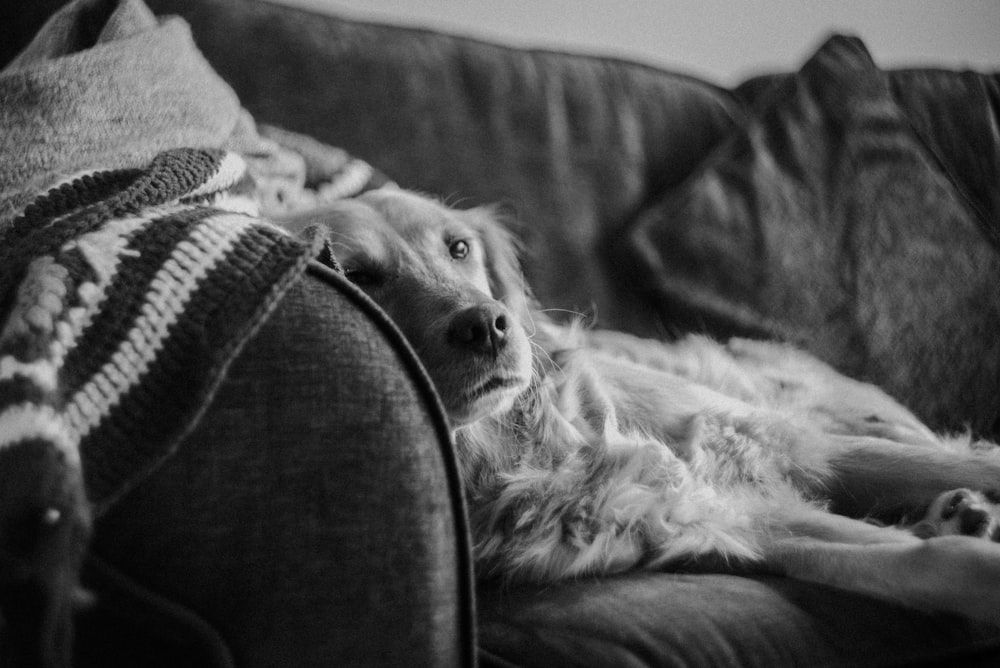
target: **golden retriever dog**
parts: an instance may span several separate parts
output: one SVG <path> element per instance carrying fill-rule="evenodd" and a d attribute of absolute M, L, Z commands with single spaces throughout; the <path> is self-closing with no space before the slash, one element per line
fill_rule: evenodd
<path fill-rule="evenodd" d="M 992 495 L 1000 482 L 1000 454 L 991 444 L 933 434 L 915 416 L 876 387 L 846 378 L 815 358 L 784 344 L 735 339 L 723 345 L 700 335 L 668 343 L 556 323 L 535 309 L 519 272 L 513 241 L 488 209 L 454 210 L 423 196 L 398 189 L 380 189 L 283 222 L 291 232 L 322 226 L 346 275 L 393 318 L 427 368 L 451 421 L 473 530 L 474 552 L 479 577 L 541 582 L 634 569 L 684 569 L 776 573 L 884 598 L 917 608 L 956 613 L 1000 624 L 1000 549 Z"/>

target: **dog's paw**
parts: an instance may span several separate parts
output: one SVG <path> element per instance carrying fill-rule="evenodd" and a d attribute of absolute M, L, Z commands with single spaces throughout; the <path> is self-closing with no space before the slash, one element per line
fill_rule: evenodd
<path fill-rule="evenodd" d="M 1000 495 L 996 492 L 979 492 L 962 488 L 942 493 L 933 500 L 923 518 L 911 527 L 913 533 L 923 539 L 938 536 L 960 535 L 1000 542 Z"/>

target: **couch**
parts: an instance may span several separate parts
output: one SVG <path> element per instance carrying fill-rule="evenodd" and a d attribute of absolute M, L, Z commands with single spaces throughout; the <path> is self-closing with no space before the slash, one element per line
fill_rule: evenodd
<path fill-rule="evenodd" d="M 882 70 L 853 36 L 825 36 L 798 72 L 759 76 L 731 88 L 638 63 L 602 57 L 512 48 L 437 32 L 373 24 L 247 0 L 151 0 L 156 14 L 184 16 L 203 54 L 257 121 L 302 133 L 361 157 L 405 187 L 438 194 L 457 204 L 500 203 L 523 243 L 526 275 L 543 307 L 578 314 L 597 325 L 666 339 L 688 331 L 778 338 L 799 344 L 850 375 L 883 385 L 935 428 L 1000 437 L 1000 289 L 1000 74 L 926 69 Z M 204 412 L 172 456 L 99 518 L 83 579 L 97 601 L 78 615 L 77 657 L 79 665 L 380 665 L 599 666 L 782 666 L 997 665 L 1000 631 L 967 620 L 906 609 L 837 590 L 776 577 L 688 573 L 638 573 L 537 587 L 474 581 L 461 499 L 444 416 L 419 363 L 388 319 L 337 273 L 313 267 L 236 357 Z M 291 451 L 305 463 L 282 479 L 265 476 Z M 246 484 L 238 500 L 210 493 L 237 478 Z M 290 487 L 308 507 L 280 512 Z M 242 550 L 254 559 L 224 557 Z"/>

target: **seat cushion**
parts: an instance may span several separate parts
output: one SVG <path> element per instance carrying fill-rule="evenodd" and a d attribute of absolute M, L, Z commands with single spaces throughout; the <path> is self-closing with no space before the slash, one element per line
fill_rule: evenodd
<path fill-rule="evenodd" d="M 485 666 L 577 666 L 581 668 L 657 666 L 771 668 L 778 666 L 895 666 L 908 665 L 991 666 L 1000 661 L 1000 638 L 996 630 L 957 618 L 903 610 L 883 602 L 834 589 L 778 577 L 743 577 L 728 575 L 638 573 L 603 579 L 590 579 L 547 587 L 483 587 L 479 593 L 479 638 L 482 662 Z"/>

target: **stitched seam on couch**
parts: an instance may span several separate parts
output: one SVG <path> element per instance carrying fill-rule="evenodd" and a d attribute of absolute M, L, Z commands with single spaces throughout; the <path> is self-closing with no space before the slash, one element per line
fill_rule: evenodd
<path fill-rule="evenodd" d="M 105 614 L 111 617 L 127 617 L 130 624 L 166 643 L 183 648 L 189 659 L 198 658 L 197 666 L 206 661 L 215 668 L 234 668 L 235 662 L 228 645 L 215 627 L 190 609 L 141 585 L 115 567 L 91 553 L 87 558 L 84 567 L 84 580 L 87 586 L 93 588 L 101 599 L 97 614 Z M 85 614 L 95 614 L 90 610 Z"/>

